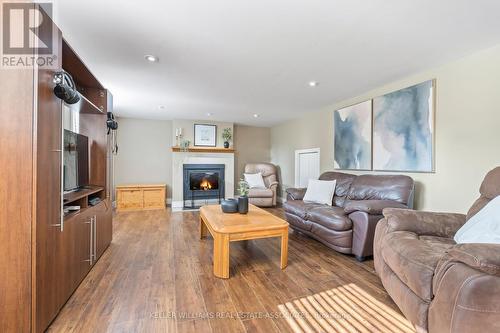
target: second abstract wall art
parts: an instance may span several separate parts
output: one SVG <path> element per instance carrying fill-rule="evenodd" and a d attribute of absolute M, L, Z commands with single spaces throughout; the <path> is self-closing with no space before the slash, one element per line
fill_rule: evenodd
<path fill-rule="evenodd" d="M 334 166 L 338 169 L 370 170 L 412 172 L 434 172 L 434 128 L 435 106 L 435 80 L 430 80 L 425 82 L 390 93 L 359 104 L 338 110 L 334 112 Z"/>
<path fill-rule="evenodd" d="M 413 172 L 433 172 L 434 105 L 434 81 L 427 81 L 422 83 L 373 99 L 374 128 L 373 135 L 373 164 L 374 170 L 404 171 Z"/>

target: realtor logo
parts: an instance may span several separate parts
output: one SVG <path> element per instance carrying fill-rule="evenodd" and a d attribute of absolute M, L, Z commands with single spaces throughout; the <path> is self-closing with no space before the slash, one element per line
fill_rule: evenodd
<path fill-rule="evenodd" d="M 39 67 L 51 68 L 55 63 L 54 40 L 55 42 L 54 33 L 55 29 L 51 18 L 52 12 L 52 3 L 14 2 L 2 3 L 2 63 L 2 68 L 22 68 L 38 66 Z"/>

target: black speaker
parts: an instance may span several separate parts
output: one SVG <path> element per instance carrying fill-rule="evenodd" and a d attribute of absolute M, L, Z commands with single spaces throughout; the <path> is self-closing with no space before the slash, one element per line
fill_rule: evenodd
<path fill-rule="evenodd" d="M 107 120 L 106 122 L 108 130 L 108 135 L 111 130 L 117 130 L 118 128 L 118 122 L 116 121 L 112 112 L 107 112 Z"/>
<path fill-rule="evenodd" d="M 60 72 L 57 72 L 54 76 L 53 82 L 57 85 L 54 87 L 54 94 L 68 104 L 74 104 L 80 101 L 80 93 L 76 90 L 76 86 L 70 74 L 64 71 Z"/>
<path fill-rule="evenodd" d="M 110 137 L 112 149 L 112 153 L 116 155 L 118 152 L 117 136 L 118 122 L 116 121 L 114 116 L 112 112 L 107 112 L 107 118 L 106 123 L 108 131 L 107 134 L 112 136 L 110 136 Z"/>

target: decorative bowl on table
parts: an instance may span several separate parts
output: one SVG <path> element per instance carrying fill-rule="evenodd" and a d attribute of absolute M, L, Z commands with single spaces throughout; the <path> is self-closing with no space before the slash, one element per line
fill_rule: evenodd
<path fill-rule="evenodd" d="M 235 199 L 223 199 L 221 202 L 221 207 L 223 212 L 226 213 L 237 213 L 238 211 L 238 201 Z"/>

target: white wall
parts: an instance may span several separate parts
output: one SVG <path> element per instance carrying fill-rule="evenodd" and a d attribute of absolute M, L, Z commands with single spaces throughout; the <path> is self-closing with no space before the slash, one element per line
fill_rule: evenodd
<path fill-rule="evenodd" d="M 321 171 L 333 170 L 333 111 L 402 88 L 431 79 L 437 79 L 436 120 L 436 172 L 432 174 L 409 173 L 416 181 L 417 187 L 416 208 L 428 210 L 465 212 L 478 196 L 479 185 L 487 171 L 500 164 L 500 46 L 485 50 L 453 63 L 387 85 L 350 99 L 277 126 L 271 128 L 271 161 L 280 166 L 283 189 L 294 186 L 294 149 L 321 147 Z"/>
<path fill-rule="evenodd" d="M 115 165 L 114 176 L 116 185 L 138 183 L 142 184 L 151 183 L 162 183 L 167 184 L 167 198 L 171 198 L 171 185 L 172 172 L 171 168 L 172 164 L 171 158 L 172 134 L 172 121 L 149 120 L 119 117 L 118 141 L 119 150 L 115 158 Z"/>
<path fill-rule="evenodd" d="M 182 128 L 183 134 L 183 139 L 190 141 L 190 145 L 194 147 L 194 124 L 209 124 L 217 126 L 216 131 L 217 138 L 216 143 L 216 147 L 223 147 L 224 141 L 222 138 L 222 133 L 224 128 L 230 128 L 233 134 L 233 140 L 234 136 L 233 123 L 227 122 L 221 122 L 206 120 L 199 120 L 195 121 L 191 120 L 173 120 L 172 123 L 173 130 L 172 135 L 172 141 L 175 145 L 176 142 L 175 131 L 176 128 Z M 232 142 L 229 143 L 232 144 Z"/>

